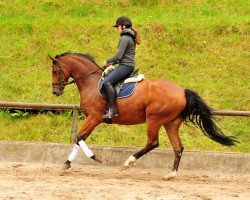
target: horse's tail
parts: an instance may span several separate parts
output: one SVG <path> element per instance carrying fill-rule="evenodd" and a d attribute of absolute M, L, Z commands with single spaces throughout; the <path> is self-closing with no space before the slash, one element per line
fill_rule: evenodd
<path fill-rule="evenodd" d="M 212 110 L 202 99 L 197 93 L 191 90 L 187 89 L 185 89 L 185 93 L 187 102 L 186 106 L 183 112 L 182 111 L 182 116 L 185 124 L 186 122 L 187 124 L 187 120 L 191 121 L 194 125 L 198 125 L 205 135 L 215 141 L 223 145 L 230 146 L 234 145 L 237 141 L 234 136 L 228 136 L 224 135 L 217 125 L 214 123 L 212 119 L 213 119 Z"/>

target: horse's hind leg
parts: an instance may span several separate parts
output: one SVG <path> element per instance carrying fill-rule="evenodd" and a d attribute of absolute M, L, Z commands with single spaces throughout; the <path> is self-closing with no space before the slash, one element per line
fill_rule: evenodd
<path fill-rule="evenodd" d="M 176 177 L 180 161 L 184 148 L 181 142 L 181 140 L 179 136 L 179 128 L 181 124 L 183 121 L 181 117 L 179 117 L 174 120 L 165 124 L 164 125 L 165 128 L 167 132 L 170 142 L 173 147 L 175 155 L 175 158 L 173 168 L 171 173 L 170 174 L 163 177 L 164 180 L 168 180 Z"/>
<path fill-rule="evenodd" d="M 161 126 L 161 125 L 158 124 L 154 122 L 156 121 L 151 121 L 147 120 L 147 143 L 145 147 L 133 155 L 129 157 L 127 161 L 123 164 L 123 166 L 125 169 L 129 167 L 131 163 L 135 163 L 134 162 L 145 154 L 157 147 L 159 146 L 158 137 L 158 133 Z"/>

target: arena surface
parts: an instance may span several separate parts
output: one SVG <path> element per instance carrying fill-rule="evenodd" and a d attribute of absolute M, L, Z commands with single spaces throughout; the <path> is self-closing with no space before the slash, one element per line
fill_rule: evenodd
<path fill-rule="evenodd" d="M 173 200 L 177 199 L 194 200 L 250 200 L 250 176 L 248 175 L 219 173 L 186 171 L 180 169 L 178 176 L 175 180 L 167 181 L 162 180 L 162 176 L 167 174 L 167 170 L 159 169 L 143 169 L 138 167 L 134 167 L 121 172 L 119 166 L 113 167 L 107 166 L 73 165 L 71 169 L 65 172 L 61 171 L 61 165 L 55 164 L 43 164 L 13 163 L 0 162 L 0 200 L 21 199 L 47 199 L 64 199 L 107 200 Z"/>

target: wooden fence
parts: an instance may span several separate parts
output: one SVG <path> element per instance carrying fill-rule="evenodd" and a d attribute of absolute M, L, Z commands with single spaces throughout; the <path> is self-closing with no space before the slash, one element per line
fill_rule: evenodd
<path fill-rule="evenodd" d="M 52 104 L 30 103 L 10 102 L 0 102 L 0 108 L 11 109 L 33 110 L 73 110 L 73 119 L 71 131 L 70 143 L 75 143 L 76 141 L 78 125 L 78 119 L 79 111 L 81 110 L 79 106 L 70 104 Z M 222 110 L 214 110 L 213 113 L 214 115 L 227 116 L 236 116 L 249 117 L 250 115 L 250 111 L 242 111 Z"/>

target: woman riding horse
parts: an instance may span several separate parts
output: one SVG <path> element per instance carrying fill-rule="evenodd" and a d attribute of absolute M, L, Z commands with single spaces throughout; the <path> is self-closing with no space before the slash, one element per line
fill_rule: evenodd
<path fill-rule="evenodd" d="M 118 116 L 118 112 L 116 104 L 116 94 L 115 90 L 113 86 L 119 81 L 127 76 L 133 72 L 135 67 L 135 60 L 134 60 L 136 44 L 140 44 L 140 39 L 137 32 L 132 27 L 132 21 L 127 17 L 124 16 L 117 18 L 116 23 L 113 27 L 117 27 L 118 32 L 119 32 L 121 37 L 118 46 L 118 50 L 114 57 L 108 59 L 104 63 L 104 67 L 115 64 L 119 64 L 119 66 L 113 71 L 111 73 L 108 77 L 106 77 L 103 84 L 104 88 L 108 101 L 108 109 L 103 117 L 104 118 L 110 118 L 114 116 Z"/>
<path fill-rule="evenodd" d="M 226 136 L 217 126 L 213 120 L 212 110 L 197 93 L 189 89 L 185 89 L 178 85 L 167 80 L 143 80 L 137 85 L 133 95 L 116 101 L 119 112 L 119 116 L 111 118 L 111 123 L 123 125 L 132 125 L 146 123 L 147 131 L 147 142 L 144 148 L 130 156 L 124 164 L 124 167 L 127 168 L 141 157 L 159 146 L 158 130 L 163 126 L 166 131 L 175 154 L 175 158 L 173 168 L 170 174 L 163 178 L 167 180 L 176 176 L 184 147 L 179 136 L 179 128 L 183 122 L 190 121 L 197 126 L 211 139 L 223 145 L 232 146 L 238 141 L 232 136 Z M 104 122 L 103 115 L 107 104 L 105 100 L 98 92 L 98 84 L 103 71 L 94 61 L 89 55 L 78 53 L 65 53 L 54 57 L 49 56 L 53 62 L 52 68 L 53 94 L 58 96 L 62 95 L 65 86 L 71 83 L 76 83 L 80 94 L 80 104 L 82 111 L 86 117 L 84 124 L 77 136 L 77 142 L 64 165 L 64 169 L 70 169 L 72 160 L 74 161 L 80 149 L 90 158 L 100 162 L 100 158 L 89 149 L 85 142 L 96 126 Z M 111 63 L 115 64 L 119 61 L 119 66 L 105 81 L 105 88 L 109 101 L 110 110 L 104 117 L 111 117 L 118 114 L 115 105 L 115 99 L 111 97 L 114 94 L 113 85 L 116 81 L 123 77 L 123 73 L 127 74 L 134 68 L 134 58 L 133 54 L 135 46 L 134 39 L 139 38 L 130 36 L 137 33 L 133 31 L 131 20 L 125 17 L 122 17 L 117 20 L 117 26 L 122 35 L 117 56 L 107 60 L 105 64 L 107 66 Z M 68 82 L 71 76 L 75 80 Z M 122 45 L 127 44 L 126 48 Z"/>

